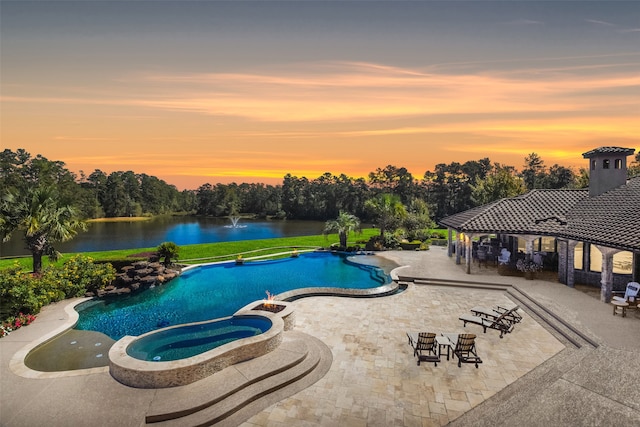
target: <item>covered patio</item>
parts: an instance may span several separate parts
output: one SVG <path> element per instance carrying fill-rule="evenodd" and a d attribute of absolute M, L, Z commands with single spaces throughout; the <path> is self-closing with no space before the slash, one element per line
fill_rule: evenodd
<path fill-rule="evenodd" d="M 640 176 L 626 181 L 626 174 L 613 180 L 607 175 L 609 168 L 597 169 L 599 164 L 610 165 L 609 157 L 613 156 L 620 169 L 626 171 L 626 157 L 635 150 L 612 147 L 602 147 L 582 155 L 591 160 L 591 180 L 589 189 L 561 189 L 555 190 L 537 189 L 520 196 L 501 200 L 444 218 L 439 223 L 448 228 L 448 253 L 458 264 L 465 263 L 467 274 L 471 274 L 471 265 L 474 259 L 474 243 L 486 236 L 495 235 L 490 241 L 492 257 L 497 257 L 499 250 L 504 247 L 512 254 L 509 262 L 512 266 L 518 256 L 527 261 L 542 262 L 547 256 L 554 259 L 548 266 L 557 270 L 558 281 L 572 287 L 577 283 L 600 286 L 602 302 L 609 302 L 614 291 L 624 291 L 626 284 L 631 281 L 638 281 L 640 277 Z M 625 158 L 622 163 L 618 157 Z"/>

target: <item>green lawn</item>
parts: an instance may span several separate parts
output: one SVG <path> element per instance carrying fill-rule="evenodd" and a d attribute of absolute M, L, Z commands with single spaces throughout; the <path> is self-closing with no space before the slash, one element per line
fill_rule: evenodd
<path fill-rule="evenodd" d="M 326 236 L 322 235 L 241 241 L 200 244 L 180 246 L 179 262 L 186 264 L 228 260 L 235 259 L 239 253 L 245 258 L 288 251 L 297 248 L 301 250 L 308 248 L 328 247 L 332 244 L 339 241 L 337 234 L 331 234 Z M 154 252 L 156 248 L 147 248 L 94 252 L 86 252 L 82 254 L 92 257 L 96 261 L 120 261 L 129 259 L 136 260 L 132 255 L 148 252 Z M 358 242 L 365 242 L 371 237 L 379 234 L 379 229 L 369 228 L 363 230 L 361 234 L 352 233 L 349 237 L 348 245 L 354 245 Z M 20 257 L 22 258 L 4 259 L 0 260 L 0 269 L 7 268 L 17 262 L 26 270 L 32 270 L 32 257 Z M 66 252 L 55 265 L 60 265 L 75 254 Z M 50 264 L 46 256 L 43 260 L 43 267 Z M 358 243 L 363 247 L 365 243 Z M 141 259 L 147 259 L 143 255 Z"/>

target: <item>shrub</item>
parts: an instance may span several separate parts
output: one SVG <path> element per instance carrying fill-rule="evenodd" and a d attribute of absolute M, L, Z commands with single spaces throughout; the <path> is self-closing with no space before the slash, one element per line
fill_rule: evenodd
<path fill-rule="evenodd" d="M 61 269 L 48 269 L 43 273 L 42 282 L 43 287 L 48 287 L 53 290 L 62 292 L 57 299 L 52 299 L 53 301 L 62 299 L 82 296 L 88 291 L 94 292 L 105 287 L 115 279 L 116 272 L 112 265 L 108 263 L 100 264 L 95 264 L 92 258 L 81 255 L 76 255 L 65 262 Z"/>
<path fill-rule="evenodd" d="M 446 231 L 448 230 L 441 230 L 437 229 L 439 230 L 432 230 L 431 235 L 432 238 L 437 239 L 447 239 L 448 232 Z"/>
<path fill-rule="evenodd" d="M 46 298 L 40 296 L 31 274 L 26 272 L 16 263 L 11 267 L 0 271 L 0 298 L 1 304 L 0 315 L 3 320 L 19 312 L 36 313 L 40 310 Z"/>
<path fill-rule="evenodd" d="M 77 255 L 66 261 L 61 268 L 51 266 L 45 269 L 41 274 L 33 275 L 24 271 L 17 263 L 12 267 L 0 271 L 0 299 L 2 303 L 0 307 L 0 319 L 6 319 L 19 313 L 37 314 L 44 305 L 67 298 L 82 296 L 88 291 L 93 291 L 103 288 L 115 279 L 115 269 L 109 264 L 94 264 L 91 258 L 81 255 Z"/>

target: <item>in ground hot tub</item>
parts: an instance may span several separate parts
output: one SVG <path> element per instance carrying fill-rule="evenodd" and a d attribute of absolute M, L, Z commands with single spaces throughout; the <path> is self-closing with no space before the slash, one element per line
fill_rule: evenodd
<path fill-rule="evenodd" d="M 233 317 L 226 319 L 212 322 L 192 324 L 169 328 L 146 335 L 131 343 L 126 350 L 128 355 L 134 358 L 145 361 L 171 361 L 192 357 L 234 341 L 262 334 L 269 330 L 272 326 L 271 320 L 265 317 L 246 317 Z"/>
<path fill-rule="evenodd" d="M 109 351 L 109 369 L 112 376 L 125 385 L 141 388 L 160 388 L 186 385 L 211 375 L 231 365 L 267 354 L 279 346 L 282 340 L 283 330 L 289 330 L 293 325 L 293 308 L 286 302 L 279 301 L 275 304 L 285 306 L 284 310 L 277 313 L 261 310 L 254 310 L 247 307 L 236 312 L 233 316 L 209 321 L 186 324 L 162 329 L 138 336 L 125 336 L 114 344 Z M 260 301 L 250 304 L 251 308 L 263 305 L 264 301 Z"/>

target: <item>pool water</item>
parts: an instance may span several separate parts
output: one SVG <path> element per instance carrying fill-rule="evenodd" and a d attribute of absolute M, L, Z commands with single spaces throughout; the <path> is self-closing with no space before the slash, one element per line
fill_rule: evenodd
<path fill-rule="evenodd" d="M 232 318 L 207 323 L 177 327 L 150 334 L 135 341 L 127 348 L 127 354 L 139 360 L 152 361 L 171 361 L 191 357 L 239 339 L 246 338 L 264 333 L 272 326 L 271 320 L 264 318 Z"/>
<path fill-rule="evenodd" d="M 274 261 L 247 262 L 243 265 L 228 263 L 204 266 L 185 271 L 181 276 L 164 285 L 129 296 L 106 299 L 94 299 L 75 307 L 79 313 L 79 320 L 75 328 L 81 330 L 90 330 L 102 332 L 116 341 L 126 335 L 139 335 L 169 326 L 203 321 L 230 316 L 242 307 L 254 301 L 266 298 L 266 292 L 276 295 L 290 290 L 313 287 L 329 287 L 353 289 L 370 289 L 390 283 L 392 279 L 381 268 L 349 261 L 345 255 L 325 252 L 316 252 Z M 377 258 L 374 256 L 360 255 L 364 257 Z"/>

